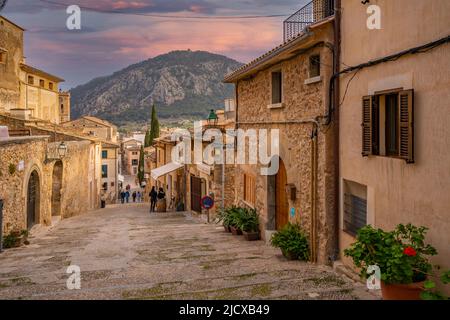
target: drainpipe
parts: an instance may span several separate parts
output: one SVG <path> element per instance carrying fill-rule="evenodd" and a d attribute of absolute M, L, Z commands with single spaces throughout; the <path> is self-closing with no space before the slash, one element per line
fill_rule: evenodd
<path fill-rule="evenodd" d="M 335 241 L 334 256 L 329 258 L 332 262 L 338 259 L 340 255 L 340 245 L 339 241 L 340 231 L 340 109 L 340 84 L 339 77 L 336 77 L 334 85 L 334 104 L 335 108 L 334 119 L 334 153 L 335 157 L 334 161 L 335 165 L 335 199 L 334 203 L 335 203 L 334 213 Z M 334 30 L 335 28 L 334 37 L 334 72 L 335 74 L 340 72 L 341 37 L 341 0 L 335 0 L 335 13 Z"/>

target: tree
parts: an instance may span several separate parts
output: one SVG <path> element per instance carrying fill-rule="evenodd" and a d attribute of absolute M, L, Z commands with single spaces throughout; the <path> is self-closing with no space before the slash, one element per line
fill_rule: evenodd
<path fill-rule="evenodd" d="M 145 174 L 145 167 L 144 150 L 144 146 L 141 146 L 140 156 L 138 170 L 138 176 L 139 185 L 142 185 L 143 180 L 144 182 Z"/>
<path fill-rule="evenodd" d="M 153 143 L 155 139 L 160 137 L 160 130 L 159 121 L 157 116 L 155 104 L 152 108 L 151 121 L 151 126 L 150 131 L 149 142 L 150 146 L 154 144 Z"/>
<path fill-rule="evenodd" d="M 144 141 L 145 148 L 150 147 L 151 147 L 151 134 L 150 129 L 151 128 L 147 129 L 145 137 L 145 143 Z"/>

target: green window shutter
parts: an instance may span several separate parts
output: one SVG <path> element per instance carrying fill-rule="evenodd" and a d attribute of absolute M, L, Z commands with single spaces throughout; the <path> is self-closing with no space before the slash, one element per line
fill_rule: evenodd
<path fill-rule="evenodd" d="M 371 156 L 373 152 L 372 143 L 372 102 L 373 96 L 364 96 L 362 102 L 362 153 L 363 157 Z"/>
<path fill-rule="evenodd" d="M 410 163 L 414 163 L 414 90 L 407 90 L 399 92 L 399 150 L 399 156 L 407 162 Z"/>

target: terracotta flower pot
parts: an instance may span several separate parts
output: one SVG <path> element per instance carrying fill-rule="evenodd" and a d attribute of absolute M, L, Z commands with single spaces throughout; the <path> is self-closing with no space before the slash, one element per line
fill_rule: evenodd
<path fill-rule="evenodd" d="M 241 235 L 243 234 L 241 230 L 240 230 L 235 227 L 231 227 L 231 231 L 233 235 Z"/>
<path fill-rule="evenodd" d="M 421 300 L 420 295 L 424 288 L 424 282 L 415 283 L 411 284 L 386 284 L 383 282 L 381 282 L 381 288 L 382 292 L 383 300 Z"/>
<path fill-rule="evenodd" d="M 258 232 L 247 232 L 243 231 L 244 238 L 248 241 L 256 241 L 260 240 L 260 233 Z"/>

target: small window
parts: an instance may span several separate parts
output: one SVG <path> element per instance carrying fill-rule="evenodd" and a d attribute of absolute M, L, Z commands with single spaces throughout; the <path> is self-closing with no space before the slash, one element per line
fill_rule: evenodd
<path fill-rule="evenodd" d="M 45 86 L 45 81 L 44 80 L 40 80 L 39 83 L 40 87 L 44 88 Z"/>
<path fill-rule="evenodd" d="M 138 153 L 136 152 L 132 152 L 132 155 L 138 155 Z"/>
<path fill-rule="evenodd" d="M 405 91 L 393 91 L 385 94 L 363 97 L 362 150 L 363 156 L 376 155 L 403 159 L 410 163 L 414 162 L 414 90 L 407 90 Z"/>
<path fill-rule="evenodd" d="M 34 77 L 32 76 L 28 76 L 28 84 L 30 85 L 34 85 Z"/>
<path fill-rule="evenodd" d="M 115 182 L 111 182 L 111 187 L 115 187 Z"/>
<path fill-rule="evenodd" d="M 64 113 L 64 104 L 61 104 L 61 113 Z"/>
<path fill-rule="evenodd" d="M 106 150 L 102 150 L 102 159 L 107 159 L 108 157 L 108 151 Z"/>
<path fill-rule="evenodd" d="M 2 51 L 0 51 L 0 63 L 2 64 L 6 64 L 7 54 L 6 52 Z"/>
<path fill-rule="evenodd" d="M 138 164 L 138 160 L 134 159 L 132 161 L 132 165 L 135 166 L 139 165 Z"/>
<path fill-rule="evenodd" d="M 281 70 L 276 72 L 272 72 L 272 104 L 278 104 L 282 103 L 282 74 Z"/>
<path fill-rule="evenodd" d="M 252 205 L 255 205 L 256 201 L 256 186 L 255 179 L 254 177 L 247 174 L 244 174 L 244 201 Z"/>
<path fill-rule="evenodd" d="M 103 185 L 103 190 L 106 191 L 108 190 L 108 184 L 106 181 Z"/>
<path fill-rule="evenodd" d="M 310 58 L 309 77 L 312 78 L 318 77 L 320 76 L 320 72 L 321 64 L 320 55 L 314 55 L 310 57 Z"/>
<path fill-rule="evenodd" d="M 367 225 L 367 200 L 359 197 L 352 194 L 344 194 L 344 231 L 348 233 L 353 236 L 356 236 L 358 231 L 362 228 Z"/>
<path fill-rule="evenodd" d="M 49 82 L 49 89 L 52 90 L 54 89 L 54 84 L 51 82 Z"/>
<path fill-rule="evenodd" d="M 102 165 L 102 178 L 108 178 L 108 165 Z"/>

